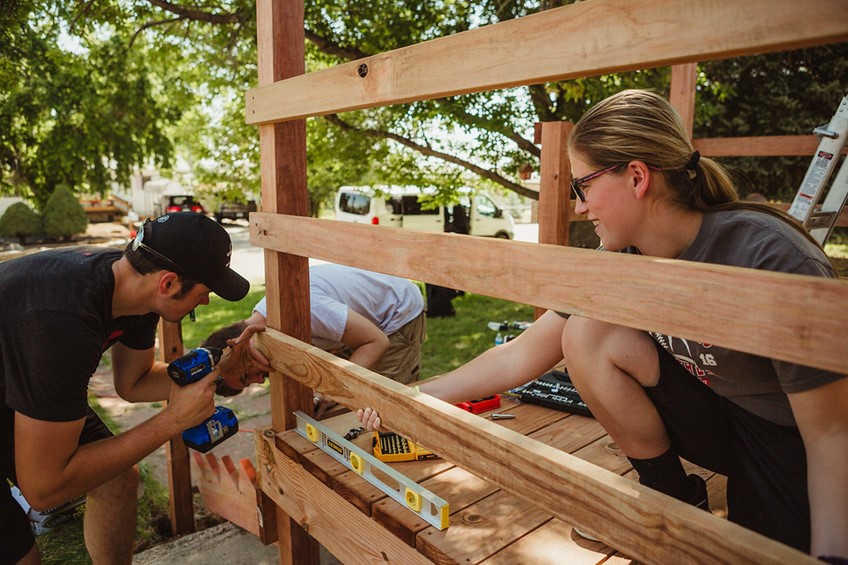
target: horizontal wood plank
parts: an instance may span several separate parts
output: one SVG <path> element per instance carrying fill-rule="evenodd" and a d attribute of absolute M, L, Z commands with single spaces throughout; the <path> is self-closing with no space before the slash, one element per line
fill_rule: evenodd
<path fill-rule="evenodd" d="M 723 138 L 702 138 L 693 140 L 693 145 L 702 155 L 710 157 L 753 157 L 776 156 L 806 156 L 812 159 L 820 142 L 817 136 L 811 135 L 785 136 L 731 137 Z M 848 153 L 848 147 L 843 147 L 842 155 Z M 822 121 L 831 116 L 822 114 Z M 834 110 L 838 102 L 834 101 Z"/>
<path fill-rule="evenodd" d="M 727 347 L 751 353 L 843 372 L 848 364 L 848 351 L 843 342 L 848 332 L 848 281 L 768 272 L 733 267 L 629 255 L 558 246 L 447 234 L 442 234 L 267 213 L 251 214 L 251 244 L 265 248 L 334 262 L 624 325 Z"/>
<path fill-rule="evenodd" d="M 436 452 L 444 458 L 570 524 L 591 529 L 592 524 L 605 523 L 605 541 L 630 556 L 648 562 L 741 563 L 773 564 L 794 563 L 817 563 L 812 558 L 786 546 L 675 500 L 558 450 L 400 384 L 269 328 L 257 337 L 259 346 L 276 370 L 271 379 L 286 375 L 313 389 L 329 395 L 350 408 L 369 406 L 376 408 L 387 426 L 416 442 L 438 447 Z M 276 485 L 282 485 L 287 469 L 279 468 L 271 484 L 263 483 L 263 490 L 277 500 Z M 281 499 L 279 503 L 296 521 L 306 510 Z M 311 507 L 320 508 L 324 502 L 315 493 L 307 492 L 304 496 L 313 497 Z M 259 453 L 260 466 L 264 468 L 271 455 Z M 480 457 L 479 453 L 503 453 L 509 457 Z M 327 489 L 310 475 L 315 484 Z"/>
<path fill-rule="evenodd" d="M 459 512 L 451 514 L 451 526 L 445 530 L 427 529 L 417 537 L 417 546 L 421 552 L 435 563 L 455 565 L 474 565 L 493 555 L 502 548 L 520 539 L 550 520 L 549 516 L 531 501 L 513 496 L 503 491 L 499 491 L 473 505 Z"/>
<path fill-rule="evenodd" d="M 608 555 L 614 552 L 601 543 L 588 540 L 573 532 L 572 527 L 557 519 L 552 519 L 517 542 L 508 546 L 489 559 L 483 561 L 481 565 L 563 565 L 580 565 L 609 564 Z"/>
<path fill-rule="evenodd" d="M 693 2 L 672 5 L 666 0 L 592 0 L 428 41 L 249 90 L 246 94 L 246 121 L 254 125 L 445 96 L 610 73 L 832 43 L 848 40 L 848 4 L 841 0 L 764 0 Z"/>
<path fill-rule="evenodd" d="M 273 434 L 271 438 L 256 432 L 257 459 L 259 470 L 259 484 L 265 493 L 298 524 L 343 562 L 350 565 L 370 565 L 376 563 L 400 565 L 433 565 L 414 549 L 391 536 L 386 536 L 379 525 L 346 502 L 276 448 Z"/>

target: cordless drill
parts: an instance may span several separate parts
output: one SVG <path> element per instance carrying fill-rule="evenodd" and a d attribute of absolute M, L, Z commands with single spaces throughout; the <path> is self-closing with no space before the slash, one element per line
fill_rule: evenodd
<path fill-rule="evenodd" d="M 182 432 L 182 439 L 187 446 L 200 452 L 204 453 L 238 432 L 238 421 L 231 409 L 217 405 L 211 418 L 203 423 Z M 170 363 L 167 370 L 170 377 L 178 386 L 184 386 L 196 382 L 210 373 L 218 365 L 223 353 L 222 349 L 211 347 L 195 349 Z"/>

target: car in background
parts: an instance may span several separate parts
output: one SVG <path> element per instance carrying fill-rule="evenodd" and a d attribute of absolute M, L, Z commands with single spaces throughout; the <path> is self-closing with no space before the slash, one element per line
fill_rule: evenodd
<path fill-rule="evenodd" d="M 245 203 L 234 201 L 227 201 L 221 202 L 214 214 L 215 219 L 219 223 L 226 219 L 230 220 L 247 219 L 250 212 L 257 212 L 257 205 L 255 200 L 249 200 Z"/>
<path fill-rule="evenodd" d="M 164 197 L 163 208 L 163 214 L 188 211 L 204 214 L 207 213 L 202 204 L 191 195 L 181 194 L 183 195 L 168 195 Z"/>

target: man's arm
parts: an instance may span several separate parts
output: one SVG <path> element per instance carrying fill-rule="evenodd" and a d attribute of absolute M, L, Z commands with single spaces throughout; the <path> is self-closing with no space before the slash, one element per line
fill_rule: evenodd
<path fill-rule="evenodd" d="M 213 371 L 199 382 L 182 387 L 173 384 L 168 404 L 162 411 L 146 421 L 116 437 L 80 446 L 79 439 L 85 419 L 68 422 L 50 422 L 33 419 L 20 413 L 15 414 L 15 457 L 18 485 L 29 503 L 38 511 L 66 502 L 119 475 L 136 464 L 176 434 L 209 418 L 214 412 L 214 382 L 218 372 Z"/>
<path fill-rule="evenodd" d="M 348 308 L 348 316 L 341 342 L 353 350 L 349 360 L 358 365 L 370 369 L 376 365 L 388 349 L 390 345 L 388 336 L 378 327 L 363 316 Z"/>
<path fill-rule="evenodd" d="M 218 367 L 219 371 L 224 378 L 237 378 L 258 371 L 270 373 L 274 371 L 267 358 L 257 349 L 253 343 L 252 337 L 258 333 L 264 332 L 265 328 L 264 317 L 261 324 L 248 325 L 237 338 L 226 340 L 230 349 L 225 350 Z"/>
<path fill-rule="evenodd" d="M 793 412 L 805 445 L 807 454 L 808 482 L 812 533 L 811 556 L 836 556 L 848 559 L 848 377 L 837 381 L 808 391 L 788 395 Z"/>
<path fill-rule="evenodd" d="M 116 391 L 121 398 L 130 402 L 153 402 L 167 400 L 170 392 L 171 381 L 167 374 L 167 364 L 155 360 L 154 349 L 138 350 L 130 348 L 120 343 L 115 343 L 111 349 L 113 379 Z"/>

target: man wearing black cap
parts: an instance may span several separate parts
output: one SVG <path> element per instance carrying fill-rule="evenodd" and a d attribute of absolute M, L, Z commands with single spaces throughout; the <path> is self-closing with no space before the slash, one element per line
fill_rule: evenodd
<path fill-rule="evenodd" d="M 86 493 L 85 542 L 94 563 L 130 563 L 136 526 L 137 463 L 175 435 L 212 415 L 215 371 L 197 383 L 180 388 L 170 382 L 165 364 L 154 360 L 154 338 L 159 317 L 176 323 L 200 304 L 207 304 L 210 291 L 234 302 L 247 294 L 250 283 L 229 268 L 231 245 L 227 232 L 207 216 L 191 212 L 170 214 L 145 223 L 123 253 L 109 249 L 80 247 L 51 250 L 0 263 L 0 290 L 3 306 L 0 316 L 0 542 L 0 563 L 38 563 L 41 558 L 26 516 L 11 495 L 7 478 L 16 484 L 34 509 L 41 510 L 61 504 Z M 122 398 L 135 403 L 168 400 L 166 407 L 153 417 L 115 438 L 87 405 L 87 385 L 105 350 L 110 348 L 115 389 Z"/>

